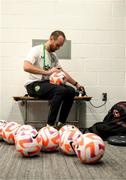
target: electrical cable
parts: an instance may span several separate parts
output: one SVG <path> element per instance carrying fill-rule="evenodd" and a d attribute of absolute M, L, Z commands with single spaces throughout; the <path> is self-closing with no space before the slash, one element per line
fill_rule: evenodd
<path fill-rule="evenodd" d="M 81 87 L 79 91 L 76 91 L 78 97 L 79 96 L 87 96 L 88 97 L 84 89 Z M 89 103 L 95 108 L 99 108 L 103 106 L 107 103 L 107 100 L 105 100 L 104 103 L 98 106 L 95 106 L 90 100 Z"/>
<path fill-rule="evenodd" d="M 95 108 L 99 108 L 105 105 L 107 101 L 106 101 L 101 105 L 97 106 L 93 105 L 90 101 L 88 102 Z"/>
<path fill-rule="evenodd" d="M 98 106 L 96 106 L 90 101 L 88 102 L 95 108 L 99 108 L 103 106 L 108 102 L 106 101 L 104 101 L 104 103 Z M 86 94 L 85 96 L 87 96 Z"/>

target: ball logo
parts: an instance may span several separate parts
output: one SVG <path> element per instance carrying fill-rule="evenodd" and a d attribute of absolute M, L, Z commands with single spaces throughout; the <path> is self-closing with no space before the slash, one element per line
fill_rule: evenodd
<path fill-rule="evenodd" d="M 59 146 L 61 150 L 61 152 L 62 152 L 69 155 L 74 155 L 75 153 L 75 152 L 71 146 L 71 142 L 73 142 L 77 140 L 82 134 L 79 130 L 73 129 L 67 129 L 69 130 L 65 130 L 60 136 Z"/>

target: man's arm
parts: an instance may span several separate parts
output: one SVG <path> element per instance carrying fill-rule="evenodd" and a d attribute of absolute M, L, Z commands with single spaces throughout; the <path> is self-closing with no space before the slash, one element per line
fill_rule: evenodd
<path fill-rule="evenodd" d="M 82 86 L 69 75 L 66 71 L 62 70 L 65 74 L 66 76 L 67 81 L 77 88 L 78 89 L 85 91 L 84 87 Z"/>
<path fill-rule="evenodd" d="M 24 68 L 23 66 L 24 70 L 24 71 L 35 74 L 38 74 L 50 76 L 52 73 L 56 72 L 60 72 L 60 70 L 59 70 L 55 67 L 52 68 L 48 70 L 45 70 L 41 68 L 39 68 L 35 66 L 30 62 L 26 60 L 24 62 Z"/>

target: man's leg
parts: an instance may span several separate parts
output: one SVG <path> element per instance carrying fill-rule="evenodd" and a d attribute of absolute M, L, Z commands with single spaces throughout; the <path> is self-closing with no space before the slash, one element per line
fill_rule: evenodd
<path fill-rule="evenodd" d="M 69 86 L 65 85 L 64 87 L 65 89 L 65 93 L 62 105 L 61 104 L 61 108 L 59 118 L 59 123 L 60 121 L 63 125 L 66 121 L 72 106 L 74 100 L 75 94 L 75 89 Z"/>
<path fill-rule="evenodd" d="M 50 109 L 48 117 L 48 122 L 46 122 L 50 125 L 54 125 L 55 122 L 60 108 L 61 107 L 63 102 L 64 102 L 64 100 L 66 93 L 66 88 L 62 87 L 64 86 L 59 86 L 59 85 L 55 87 L 51 90 L 50 94 L 51 98 L 50 103 Z"/>
<path fill-rule="evenodd" d="M 41 99 L 45 99 L 50 100 L 50 108 L 49 112 L 48 119 L 47 123 L 50 125 L 54 125 L 55 122 L 61 105 L 65 98 L 66 99 L 67 99 L 67 103 L 69 103 L 69 105 L 66 105 L 66 107 L 63 111 L 67 110 L 66 111 L 67 112 L 61 113 L 65 115 L 64 119 L 66 119 L 66 117 L 70 108 L 71 108 L 71 97 L 70 99 L 70 103 L 68 100 L 70 93 L 68 93 L 68 91 L 66 87 L 57 85 L 51 84 L 48 82 L 34 82 L 36 83 L 32 83 L 32 85 L 28 85 L 27 90 L 28 92 L 32 92 L 32 95 Z M 68 108 L 68 110 L 66 109 L 67 108 Z M 67 94 L 67 97 L 66 96 Z"/>

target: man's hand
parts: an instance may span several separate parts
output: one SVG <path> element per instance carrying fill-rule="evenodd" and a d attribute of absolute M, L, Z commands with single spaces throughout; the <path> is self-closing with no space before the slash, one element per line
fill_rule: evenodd
<path fill-rule="evenodd" d="M 83 91 L 84 89 L 83 85 L 82 87 L 78 82 L 76 85 L 77 90 L 79 90 Z"/>
<path fill-rule="evenodd" d="M 77 89 L 78 90 L 83 92 L 83 96 L 87 94 L 86 93 L 84 86 L 81 86 L 81 85 L 77 83 L 76 87 Z"/>
<path fill-rule="evenodd" d="M 52 68 L 48 70 L 48 74 L 50 75 L 54 73 L 54 72 L 58 72 L 57 73 L 61 72 L 61 69 L 59 69 L 56 67 L 52 67 Z"/>

